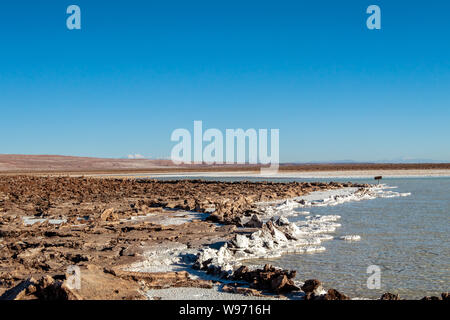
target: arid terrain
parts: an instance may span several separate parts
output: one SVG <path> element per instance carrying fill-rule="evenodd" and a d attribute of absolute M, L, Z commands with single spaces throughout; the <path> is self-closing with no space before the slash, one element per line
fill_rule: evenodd
<path fill-rule="evenodd" d="M 4 156 L 0 157 L 0 263 L 0 299 L 149 299 L 145 293 L 150 289 L 162 289 L 183 287 L 209 289 L 220 284 L 222 292 L 282 298 L 293 292 L 301 292 L 308 299 L 349 299 L 334 288 L 324 292 L 319 280 L 309 279 L 300 287 L 294 282 L 296 270 L 284 270 L 268 265 L 258 269 L 248 269 L 244 264 L 232 273 L 226 274 L 226 285 L 220 280 L 224 273 L 206 253 L 196 258 L 194 253 L 202 249 L 225 244 L 237 255 L 241 252 L 242 240 L 248 247 L 248 239 L 260 231 L 273 238 L 281 237 L 288 241 L 293 237 L 289 225 L 282 219 L 262 222 L 258 203 L 290 199 L 316 191 L 350 189 L 358 189 L 363 196 L 369 185 L 348 183 L 294 182 L 281 183 L 267 182 L 228 182 L 197 180 L 178 180 L 168 181 L 137 178 L 139 172 L 205 172 L 238 171 L 243 167 L 207 167 L 203 166 L 175 168 L 168 162 L 148 160 L 113 160 L 51 156 Z M 405 170 L 449 170 L 450 164 L 384 165 L 320 165 L 282 166 L 282 171 L 362 170 L 367 168 Z M 179 247 L 178 253 L 186 254 L 189 267 L 184 270 L 151 269 L 147 264 L 153 253 L 158 253 L 152 262 L 167 258 L 164 251 Z M 68 270 L 75 265 L 82 273 L 80 289 L 75 289 L 70 285 L 72 276 Z M 191 274 L 192 268 L 199 269 L 205 274 L 216 274 L 213 279 L 205 279 Z M 398 299 L 398 296 L 387 293 L 382 299 Z M 132 177 L 115 177 L 129 173 Z M 244 170 L 260 170 L 246 166 Z M 443 294 L 442 299 L 447 299 L 449 295 Z"/>
<path fill-rule="evenodd" d="M 141 259 L 146 249 L 166 245 L 171 242 L 185 244 L 189 248 L 197 248 L 213 243 L 227 241 L 238 233 L 245 233 L 254 229 L 243 226 L 242 219 L 252 214 L 254 202 L 289 198 L 313 191 L 340 188 L 352 184 L 318 183 L 260 183 L 238 182 L 234 183 L 195 181 L 157 181 L 151 180 L 60 177 L 5 176 L 0 178 L 0 296 L 5 299 L 53 298 L 108 299 L 141 299 L 143 289 L 176 286 L 212 287 L 211 281 L 191 279 L 187 272 L 137 273 L 124 271 L 123 267 Z M 67 289 L 64 284 L 67 267 L 72 265 L 80 267 L 82 271 L 82 290 L 77 292 Z M 205 214 L 205 219 L 193 217 L 192 212 Z M 268 274 L 279 275 L 280 270 L 276 272 L 268 267 Z M 215 212 L 209 214 L 213 207 Z"/>

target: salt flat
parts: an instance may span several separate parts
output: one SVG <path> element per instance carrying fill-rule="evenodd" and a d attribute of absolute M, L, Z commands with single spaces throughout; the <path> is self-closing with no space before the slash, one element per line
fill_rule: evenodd
<path fill-rule="evenodd" d="M 185 172 L 167 173 L 113 174 L 109 174 L 91 175 L 94 176 L 128 177 L 141 178 L 174 178 L 191 177 L 198 178 L 202 177 L 215 178 L 235 178 L 239 177 L 260 178 L 270 178 L 272 179 L 281 178 L 328 179 L 372 178 L 380 175 L 384 178 L 423 177 L 450 177 L 450 169 L 406 169 L 404 170 L 356 170 L 334 171 L 280 171 L 274 175 L 260 174 L 259 172 L 251 171 L 219 172 Z"/>

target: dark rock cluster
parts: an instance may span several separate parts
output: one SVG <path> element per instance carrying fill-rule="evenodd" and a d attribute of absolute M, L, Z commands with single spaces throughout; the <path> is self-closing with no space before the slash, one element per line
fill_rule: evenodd
<path fill-rule="evenodd" d="M 242 266 L 233 273 L 233 280 L 244 281 L 249 283 L 251 288 L 278 293 L 285 293 L 293 291 L 297 291 L 300 289 L 295 285 L 293 280 L 296 275 L 296 271 L 291 271 L 279 269 L 269 265 L 265 265 L 263 269 L 249 270 L 247 266 Z"/>

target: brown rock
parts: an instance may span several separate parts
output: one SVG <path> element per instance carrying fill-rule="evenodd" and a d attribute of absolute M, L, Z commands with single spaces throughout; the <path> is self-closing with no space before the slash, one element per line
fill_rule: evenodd
<path fill-rule="evenodd" d="M 286 276 L 281 274 L 273 279 L 272 281 L 271 279 L 271 289 L 276 292 L 279 292 L 283 290 L 284 286 L 286 286 L 287 285 L 289 280 L 288 279 Z"/>
<path fill-rule="evenodd" d="M 242 266 L 237 270 L 233 274 L 232 278 L 236 280 L 242 280 L 250 283 L 251 287 L 258 290 L 267 290 L 273 292 L 285 292 L 298 291 L 299 289 L 295 284 L 292 279 L 295 277 L 296 273 L 295 271 L 291 271 L 274 268 L 273 266 L 266 264 L 263 269 L 258 269 L 250 271 L 246 266 Z"/>
<path fill-rule="evenodd" d="M 83 300 L 80 296 L 71 289 L 69 287 L 65 281 L 57 280 L 47 275 L 42 278 L 38 283 L 36 293 L 35 295 L 41 300 Z"/>
<path fill-rule="evenodd" d="M 206 218 L 206 220 L 214 222 L 223 222 L 224 219 L 224 215 L 221 213 L 216 211 L 214 212 Z"/>
<path fill-rule="evenodd" d="M 241 266 L 235 271 L 233 275 L 236 280 L 242 279 L 245 273 L 249 272 L 249 270 L 247 266 Z"/>
<path fill-rule="evenodd" d="M 47 275 L 37 281 L 32 278 L 23 281 L 15 287 L 5 292 L 0 298 L 0 300 L 27 300 L 31 299 L 50 300 L 81 300 L 80 296 L 69 288 L 66 283 L 60 280 L 57 280 Z"/>
<path fill-rule="evenodd" d="M 400 300 L 399 297 L 399 295 L 394 294 L 387 292 L 385 293 L 381 296 L 380 300 Z"/>
<path fill-rule="evenodd" d="M 26 295 L 27 291 L 30 287 L 34 287 L 35 289 L 36 281 L 32 278 L 28 278 L 28 279 L 21 282 L 16 286 L 8 290 L 2 295 L 0 296 L 0 300 L 19 300 L 23 299 Z"/>
<path fill-rule="evenodd" d="M 327 300 L 350 300 L 350 298 L 344 294 L 343 294 L 338 291 L 334 289 L 329 289 L 322 299 Z"/>
<path fill-rule="evenodd" d="M 245 227 L 254 228 L 261 228 L 263 225 L 263 221 L 259 219 L 257 215 L 254 214 L 248 222 L 244 225 Z"/>
<path fill-rule="evenodd" d="M 127 247 L 120 251 L 120 256 L 138 256 L 142 254 L 142 250 L 141 246 L 137 245 L 134 244 Z"/>
<path fill-rule="evenodd" d="M 222 287 L 222 291 L 230 293 L 234 293 L 241 294 L 249 296 L 263 296 L 263 294 L 259 291 L 258 290 L 246 287 L 238 286 L 226 285 Z"/>
<path fill-rule="evenodd" d="M 426 296 L 421 299 L 423 301 L 440 300 L 442 300 L 438 297 L 436 296 Z"/>
<path fill-rule="evenodd" d="M 302 287 L 300 288 L 306 293 L 313 293 L 317 295 L 320 294 L 320 293 L 323 289 L 322 285 L 320 281 L 316 279 L 309 279 L 311 280 L 306 280 Z"/>
<path fill-rule="evenodd" d="M 289 279 L 287 275 L 285 274 L 280 274 L 272 280 L 271 284 L 272 288 L 273 291 L 277 293 L 288 292 L 297 291 L 301 289 L 294 284 L 293 280 Z"/>
<path fill-rule="evenodd" d="M 105 210 L 104 210 L 100 217 L 101 220 L 104 221 L 114 221 L 118 220 L 118 215 L 114 213 L 115 209 L 114 208 L 110 208 Z"/>
<path fill-rule="evenodd" d="M 316 296 L 311 292 L 309 292 L 305 294 L 304 300 L 308 301 L 313 300 L 315 300 Z"/>

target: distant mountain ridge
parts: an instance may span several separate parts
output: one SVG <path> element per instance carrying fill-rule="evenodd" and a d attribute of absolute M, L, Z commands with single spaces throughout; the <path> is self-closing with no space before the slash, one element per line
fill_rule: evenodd
<path fill-rule="evenodd" d="M 298 162 L 293 162 L 289 164 L 358 164 L 379 163 L 393 163 L 400 164 L 405 163 L 403 164 L 424 163 L 447 163 L 450 161 L 444 161 L 431 159 L 421 158 L 397 158 L 393 159 L 389 159 L 370 161 L 366 161 L 344 160 L 340 160 L 320 161 Z"/>

